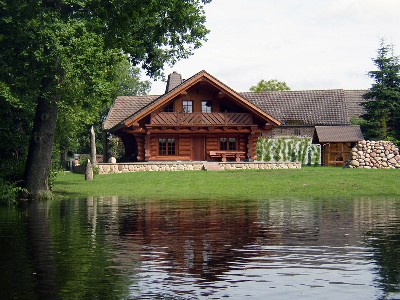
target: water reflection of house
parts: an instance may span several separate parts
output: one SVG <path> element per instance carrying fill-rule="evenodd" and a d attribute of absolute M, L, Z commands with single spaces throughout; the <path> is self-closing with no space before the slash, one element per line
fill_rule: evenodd
<path fill-rule="evenodd" d="M 247 245 L 254 243 L 258 235 L 257 216 L 257 207 L 253 205 L 242 207 L 237 207 L 233 204 L 222 205 L 218 202 L 208 204 L 192 202 L 179 202 L 182 206 L 178 211 L 164 202 L 145 203 L 131 214 L 121 216 L 119 223 L 119 235 L 125 240 L 125 246 L 129 247 L 129 243 L 138 244 L 158 250 L 159 259 L 152 255 L 147 258 L 151 260 L 159 260 L 161 264 L 167 264 L 169 273 L 179 273 L 186 272 L 199 275 L 206 280 L 215 280 L 218 275 L 222 274 L 230 268 L 228 263 L 237 259 L 237 254 L 232 249 L 240 249 Z"/>
<path fill-rule="evenodd" d="M 379 201 L 368 199 L 351 200 L 345 199 L 319 200 L 293 199 L 252 202 L 207 201 L 139 201 L 132 205 L 132 199 L 126 206 L 115 198 L 98 201 L 88 200 L 88 219 L 94 228 L 99 226 L 96 219 L 102 216 L 101 222 L 108 233 L 107 237 L 115 248 L 112 254 L 116 263 L 124 268 L 136 268 L 140 273 L 140 267 L 147 264 L 169 274 L 189 274 L 196 277 L 201 281 L 217 281 L 221 275 L 225 274 L 237 266 L 245 268 L 249 258 L 265 258 L 271 263 L 282 261 L 279 251 L 273 246 L 302 247 L 302 253 L 312 256 L 316 247 L 331 247 L 336 254 L 348 252 L 348 247 L 357 247 L 366 242 L 366 234 L 392 232 L 394 227 L 387 227 L 388 219 L 399 220 L 398 200 Z M 321 262 L 309 260 L 308 264 L 317 264 Z M 92 237 L 96 238 L 95 229 Z"/>

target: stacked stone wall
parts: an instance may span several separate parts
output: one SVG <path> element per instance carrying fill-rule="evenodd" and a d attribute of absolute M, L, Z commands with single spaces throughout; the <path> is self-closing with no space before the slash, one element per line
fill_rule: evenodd
<path fill-rule="evenodd" d="M 139 172 L 170 171 L 196 171 L 203 170 L 204 162 L 150 162 L 148 163 L 103 163 L 97 164 L 99 174 L 125 173 L 130 172 Z M 301 169 L 301 163 L 297 162 L 283 163 L 285 162 L 277 163 L 255 162 L 219 162 L 218 164 L 221 169 L 228 170 L 261 169 Z"/>
<path fill-rule="evenodd" d="M 396 168 L 400 168 L 400 159 L 399 150 L 392 142 L 386 141 L 367 141 L 359 141 L 354 148 L 352 148 L 350 155 L 350 160 L 348 164 L 348 168 L 362 168 L 371 169 L 390 168 L 394 169 Z"/>
<path fill-rule="evenodd" d="M 301 169 L 301 163 L 299 162 L 280 162 L 276 163 L 258 162 L 223 162 L 219 163 L 220 167 L 221 167 L 226 170 L 241 170 L 250 169 L 254 170 L 275 169 Z"/>
<path fill-rule="evenodd" d="M 170 162 L 159 163 L 153 162 L 155 163 L 110 163 L 98 164 L 97 166 L 99 170 L 99 174 L 125 173 L 131 172 L 160 171 L 182 171 L 201 170 L 204 164 L 200 162 L 186 162 L 188 163 Z"/>

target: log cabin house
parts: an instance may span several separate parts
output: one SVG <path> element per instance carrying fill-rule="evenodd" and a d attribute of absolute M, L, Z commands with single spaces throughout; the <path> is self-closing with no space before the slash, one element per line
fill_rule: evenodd
<path fill-rule="evenodd" d="M 166 91 L 162 96 L 151 95 L 141 96 L 119 96 L 114 102 L 103 125 L 103 130 L 122 139 L 125 150 L 125 161 L 224 161 L 228 160 L 251 161 L 256 159 L 256 142 L 262 136 L 315 136 L 315 126 L 349 126 L 351 117 L 360 115 L 363 91 L 328 90 L 324 91 L 293 91 L 250 93 L 238 93 L 205 71 L 201 71 L 184 81 L 179 73 L 174 72 L 168 76 Z M 361 138 L 358 134 L 350 139 Z"/>

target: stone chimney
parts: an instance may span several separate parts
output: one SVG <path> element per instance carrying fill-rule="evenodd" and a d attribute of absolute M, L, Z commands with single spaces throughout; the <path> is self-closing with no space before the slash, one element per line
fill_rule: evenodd
<path fill-rule="evenodd" d="M 179 74 L 175 71 L 172 71 L 174 72 L 169 75 L 168 74 L 167 86 L 166 84 L 166 89 L 165 93 L 167 93 L 182 83 L 183 81 L 181 74 Z"/>

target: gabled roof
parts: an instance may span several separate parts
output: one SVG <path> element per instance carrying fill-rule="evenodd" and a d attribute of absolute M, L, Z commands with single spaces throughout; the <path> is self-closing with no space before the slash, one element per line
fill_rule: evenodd
<path fill-rule="evenodd" d="M 359 116 L 363 108 L 358 105 L 359 101 L 363 101 L 362 96 L 366 91 L 347 91 L 339 89 L 333 90 L 316 90 L 294 91 L 280 91 L 255 93 L 249 92 L 241 93 L 242 96 L 276 118 L 281 121 L 283 125 L 350 125 L 350 117 Z"/>
<path fill-rule="evenodd" d="M 364 138 L 359 125 L 351 125 L 349 126 L 316 126 L 315 129 L 318 141 L 321 143 L 328 142 L 355 142 L 359 141 L 364 140 Z"/>
<path fill-rule="evenodd" d="M 238 93 L 233 90 L 205 71 L 203 70 L 184 81 L 179 85 L 174 88 L 165 94 L 155 99 L 142 108 L 126 118 L 124 121 L 125 126 L 129 126 L 162 106 L 166 103 L 198 83 L 204 81 L 213 86 L 219 89 L 228 95 L 233 99 L 245 106 L 254 113 L 267 121 L 272 123 L 276 125 L 280 125 L 279 121 L 252 103 L 244 98 Z"/>

